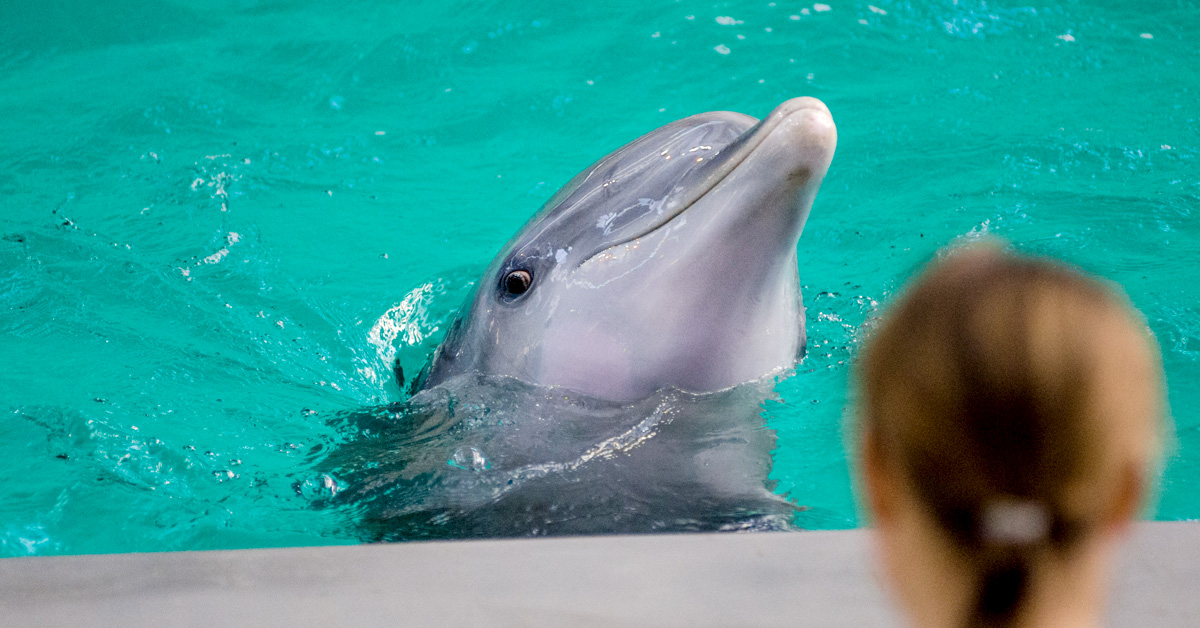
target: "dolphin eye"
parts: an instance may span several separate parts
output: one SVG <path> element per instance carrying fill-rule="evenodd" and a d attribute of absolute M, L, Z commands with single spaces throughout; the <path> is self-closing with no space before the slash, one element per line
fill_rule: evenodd
<path fill-rule="evenodd" d="M 532 275 L 528 270 L 519 269 L 509 272 L 504 278 L 502 284 L 504 291 L 510 295 L 515 296 L 523 294 L 531 287 L 532 281 Z"/>

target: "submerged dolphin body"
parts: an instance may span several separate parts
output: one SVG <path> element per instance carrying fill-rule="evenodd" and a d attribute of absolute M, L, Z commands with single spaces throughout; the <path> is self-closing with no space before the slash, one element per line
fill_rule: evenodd
<path fill-rule="evenodd" d="M 669 124 L 612 153 L 574 178 L 540 210 L 494 259 L 452 325 L 407 402 L 344 416 L 341 424 L 356 436 L 329 456 L 322 465 L 336 476 L 334 504 L 347 505 L 370 540 L 788 527 L 796 506 L 771 492 L 769 475 L 775 436 L 761 418 L 762 403 L 773 395 L 773 374 L 793 366 L 806 343 L 797 269 L 797 242 L 834 150 L 837 133 L 827 108 L 817 99 L 800 98 L 784 102 L 762 121 L 729 111 L 701 114 Z"/>
<path fill-rule="evenodd" d="M 457 374 L 477 372 L 569 389 L 607 400 L 636 401 L 666 386 L 694 392 L 720 390 L 792 366 L 806 343 L 797 269 L 796 245 L 836 145 L 836 130 L 827 108 L 818 99 L 798 98 L 782 103 L 761 122 L 740 113 L 718 112 L 695 115 L 660 128 L 605 157 L 569 182 L 512 238 L 488 268 L 444 339 L 419 387 L 430 388 Z"/>

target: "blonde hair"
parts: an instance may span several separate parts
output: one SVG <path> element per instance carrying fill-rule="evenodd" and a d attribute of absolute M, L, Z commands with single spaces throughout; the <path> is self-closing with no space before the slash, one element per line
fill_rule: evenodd
<path fill-rule="evenodd" d="M 930 267 L 892 309 L 866 342 L 859 363 L 861 429 L 885 467 L 900 476 L 977 576 L 975 602 L 966 623 L 970 626 L 1008 626 L 1019 614 L 1023 597 L 1045 551 L 1066 554 L 1101 523 L 1129 484 L 1129 469 L 1137 470 L 1140 484 L 1157 454 L 1164 405 L 1160 359 L 1148 330 L 1125 298 L 1113 288 L 1058 263 L 1011 254 L 992 243 L 955 250 Z"/>

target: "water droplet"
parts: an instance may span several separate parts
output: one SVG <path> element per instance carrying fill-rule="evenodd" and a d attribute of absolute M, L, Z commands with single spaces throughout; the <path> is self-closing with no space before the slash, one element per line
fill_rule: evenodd
<path fill-rule="evenodd" d="M 486 457 L 481 450 L 475 447 L 459 447 L 447 461 L 447 465 L 457 468 L 467 470 L 478 471 L 487 470 L 490 466 L 490 462 Z"/>

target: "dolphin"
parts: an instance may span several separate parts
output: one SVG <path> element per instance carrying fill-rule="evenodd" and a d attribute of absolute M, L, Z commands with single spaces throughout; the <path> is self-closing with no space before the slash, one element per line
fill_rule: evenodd
<path fill-rule="evenodd" d="M 336 491 L 329 504 L 347 509 L 365 540 L 789 528 L 797 505 L 774 493 L 769 474 L 776 437 L 761 415 L 762 404 L 773 395 L 773 375 L 792 367 L 804 351 L 805 333 L 797 264 L 797 243 L 836 146 L 836 130 L 828 109 L 818 99 L 798 98 L 783 103 L 762 120 L 730 111 L 698 114 L 657 129 L 596 162 L 555 194 L 502 249 L 482 276 L 404 402 L 348 414 L 335 421 L 350 440 L 332 451 L 320 465 L 331 472 L 315 483 Z"/>
<path fill-rule="evenodd" d="M 804 353 L 806 337 L 798 274 L 797 244 L 836 146 L 836 129 L 828 108 L 816 98 L 802 97 L 783 102 L 762 120 L 734 112 L 701 113 L 666 125 L 613 152 L 579 174 L 549 200 L 492 260 L 413 389 L 429 389 L 459 374 L 475 372 L 567 389 L 604 400 L 635 401 L 667 387 L 689 392 L 717 391 L 791 367 Z"/>

